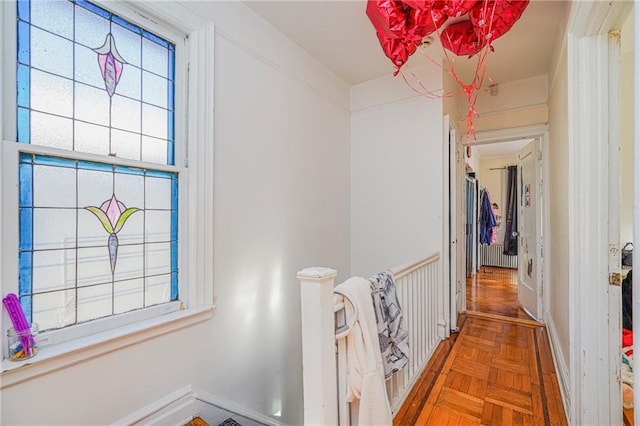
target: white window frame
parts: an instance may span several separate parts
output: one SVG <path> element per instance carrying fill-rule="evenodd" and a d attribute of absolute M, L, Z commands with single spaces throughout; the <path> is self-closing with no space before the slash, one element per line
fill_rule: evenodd
<path fill-rule="evenodd" d="M 213 115 L 214 25 L 174 2 L 107 2 L 92 0 L 98 5 L 176 44 L 175 131 L 176 143 L 175 162 L 179 169 L 179 300 L 164 304 L 46 332 L 40 335 L 40 349 L 36 357 L 20 362 L 2 361 L 0 376 L 1 389 L 60 368 L 128 346 L 135 342 L 168 333 L 210 319 L 215 308 L 213 287 Z M 16 1 L 4 1 L 0 6 L 0 19 L 4 24 L 2 65 L 0 69 L 2 105 L 4 111 L 0 115 L 2 138 L 0 149 L 0 188 L 0 287 L 3 296 L 18 289 L 18 268 L 17 155 L 18 151 L 53 154 L 61 152 L 43 147 L 15 142 L 16 87 L 15 82 L 16 34 Z M 3 308 L 0 325 L 2 349 L 6 347 L 6 330 L 11 327 L 11 321 Z M 161 169 L 158 165 L 119 159 L 118 163 Z M 98 160 L 103 157 L 82 154 L 82 158 Z M 79 157 L 75 152 L 65 152 L 66 157 Z"/>

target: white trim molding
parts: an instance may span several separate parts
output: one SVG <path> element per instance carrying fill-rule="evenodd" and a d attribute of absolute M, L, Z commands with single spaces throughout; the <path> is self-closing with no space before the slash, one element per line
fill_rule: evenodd
<path fill-rule="evenodd" d="M 620 335 L 619 319 L 612 318 L 619 312 L 620 302 L 614 300 L 620 289 L 609 285 L 608 271 L 609 213 L 609 174 L 619 170 L 609 170 L 609 147 L 612 130 L 618 124 L 610 122 L 608 109 L 611 99 L 610 74 L 617 68 L 610 66 L 609 32 L 614 30 L 631 6 L 628 2 L 572 2 L 567 39 L 568 87 L 569 196 L 569 295 L 570 401 L 569 424 L 622 424 L 620 377 L 611 373 L 615 368 L 612 363 L 620 363 L 619 352 L 614 356 L 611 333 Z"/>
<path fill-rule="evenodd" d="M 475 141 L 470 142 L 472 146 L 508 141 L 520 139 L 528 139 L 538 137 L 542 137 L 548 130 L 548 124 L 539 124 L 528 126 L 480 132 L 476 133 Z"/>
<path fill-rule="evenodd" d="M 544 318 L 553 359 L 555 369 L 559 384 L 565 414 L 568 418 L 571 410 L 571 406 L 569 397 L 570 393 L 569 369 L 564 360 L 564 356 L 562 352 L 562 347 L 559 340 L 553 318 L 549 312 L 547 312 Z"/>
<path fill-rule="evenodd" d="M 190 384 L 169 394 L 114 422 L 111 426 L 138 425 L 172 425 L 179 426 L 187 423 L 197 416 L 208 422 L 213 421 L 217 423 L 220 419 L 208 418 L 207 413 L 216 413 L 215 417 L 236 418 L 243 424 L 247 424 L 247 420 L 256 424 L 272 426 L 283 426 L 284 424 L 272 418 L 259 413 L 201 390 L 193 389 Z"/>

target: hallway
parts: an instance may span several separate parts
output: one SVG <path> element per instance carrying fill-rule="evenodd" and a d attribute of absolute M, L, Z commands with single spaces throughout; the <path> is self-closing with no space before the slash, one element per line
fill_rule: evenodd
<path fill-rule="evenodd" d="M 567 425 L 556 376 L 546 330 L 528 317 L 521 309 L 517 309 L 516 271 L 497 268 L 484 268 L 473 278 L 467 280 L 467 312 L 459 316 L 460 331 L 439 345 L 421 377 L 395 418 L 394 425 L 521 425 L 527 424 Z"/>

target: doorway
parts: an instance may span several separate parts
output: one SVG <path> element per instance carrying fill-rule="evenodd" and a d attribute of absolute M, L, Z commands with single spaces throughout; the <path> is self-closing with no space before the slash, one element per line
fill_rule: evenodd
<path fill-rule="evenodd" d="M 452 198 L 456 200 L 456 216 L 468 219 L 465 223 L 455 229 L 454 240 L 462 243 L 455 246 L 456 256 L 466 268 L 456 268 L 455 264 L 450 266 L 450 271 L 459 271 L 462 284 L 458 297 L 466 302 L 466 309 L 471 311 L 478 309 L 492 313 L 539 320 L 543 319 L 543 264 L 541 260 L 543 235 L 542 216 L 542 158 L 541 149 L 547 133 L 546 125 L 479 133 L 470 148 L 471 156 L 466 155 L 467 147 L 458 140 L 457 149 L 463 161 L 458 161 L 457 173 L 451 180 L 459 184 L 450 188 Z M 518 168 L 518 153 L 535 139 L 539 147 L 534 155 L 540 168 L 533 177 L 535 181 L 527 189 L 537 188 L 535 199 L 539 204 L 538 227 L 532 248 L 528 252 L 527 265 L 520 265 L 516 256 L 503 255 L 504 249 L 503 244 L 505 233 L 516 233 L 516 242 L 520 240 L 517 227 L 506 232 L 505 214 L 508 204 L 507 195 L 508 167 Z M 493 233 L 493 244 L 480 244 L 482 232 L 479 222 L 481 217 L 481 192 L 489 186 L 490 204 L 497 220 Z M 529 310 L 534 315 L 527 315 L 520 306 L 522 302 L 518 300 L 518 280 L 517 265 L 525 276 L 537 277 L 536 289 L 533 293 L 537 300 Z M 531 197 L 533 193 L 524 194 L 519 187 L 517 201 L 524 200 L 525 196 Z M 495 297 L 500 287 L 506 299 L 501 301 Z M 469 221 L 475 214 L 476 222 L 470 226 Z M 487 307 L 493 303 L 496 307 L 493 312 Z M 473 198 L 473 185 L 478 196 Z M 488 256 L 491 250 L 494 257 Z"/>

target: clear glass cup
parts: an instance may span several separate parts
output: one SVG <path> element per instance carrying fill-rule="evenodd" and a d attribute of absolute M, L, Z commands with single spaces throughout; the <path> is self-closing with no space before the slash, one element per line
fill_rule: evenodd
<path fill-rule="evenodd" d="M 38 335 L 39 327 L 37 323 L 32 323 L 30 331 L 17 332 L 14 328 L 7 329 L 8 359 L 12 361 L 21 361 L 35 356 L 38 350 Z"/>

